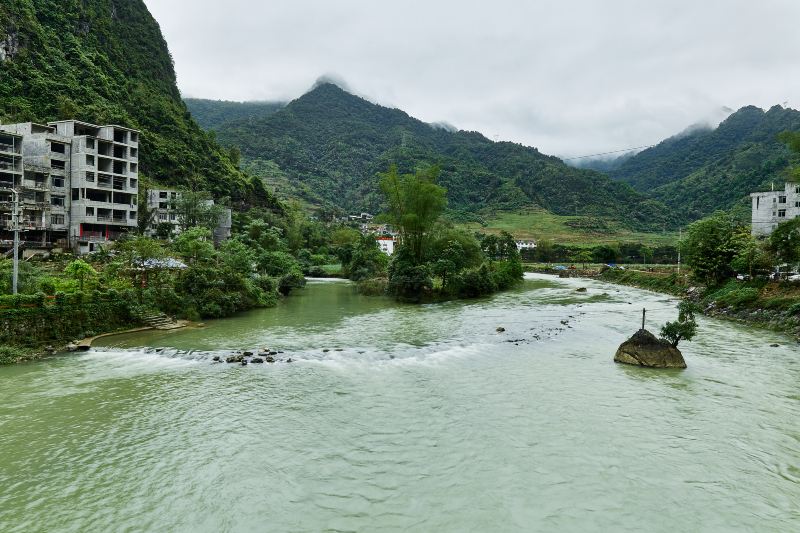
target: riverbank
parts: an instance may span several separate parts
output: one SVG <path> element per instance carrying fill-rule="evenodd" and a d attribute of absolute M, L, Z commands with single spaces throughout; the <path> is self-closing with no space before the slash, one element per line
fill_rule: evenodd
<path fill-rule="evenodd" d="M 595 278 L 612 283 L 640 288 L 688 299 L 696 303 L 704 315 L 712 317 L 721 318 L 788 334 L 800 340 L 800 284 L 762 280 L 746 281 L 731 280 L 720 286 L 710 288 L 691 284 L 688 274 L 649 272 L 627 270 L 607 269 Z"/>

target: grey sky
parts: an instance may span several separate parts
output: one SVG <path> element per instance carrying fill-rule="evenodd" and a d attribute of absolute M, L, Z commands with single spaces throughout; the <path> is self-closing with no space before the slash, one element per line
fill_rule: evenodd
<path fill-rule="evenodd" d="M 325 73 L 345 79 L 353 91 L 384 105 L 398 107 L 427 122 L 443 121 L 493 137 L 536 146 L 545 153 L 574 156 L 654 143 L 700 120 L 719 118 L 719 108 L 752 104 L 765 107 L 788 102 L 789 107 L 800 108 L 800 0 L 409 0 L 387 3 L 371 0 L 144 0 L 163 29 L 175 61 L 180 89 L 187 96 L 235 100 L 275 100 L 297 98 Z"/>

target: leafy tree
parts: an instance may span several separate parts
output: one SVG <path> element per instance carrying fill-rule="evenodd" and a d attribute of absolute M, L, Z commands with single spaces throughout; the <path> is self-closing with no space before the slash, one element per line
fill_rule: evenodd
<path fill-rule="evenodd" d="M 677 347 L 678 343 L 682 340 L 691 341 L 695 335 L 697 330 L 697 325 L 694 314 L 696 309 L 691 302 L 683 301 L 679 305 L 679 316 L 677 321 L 671 322 L 667 322 L 662 328 L 660 334 L 661 338 L 671 343 L 673 347 Z"/>
<path fill-rule="evenodd" d="M 578 251 L 572 255 L 571 260 L 576 263 L 581 263 L 585 271 L 587 267 L 587 263 L 591 262 L 593 258 L 593 254 L 588 249 L 583 249 Z"/>
<path fill-rule="evenodd" d="M 64 273 L 77 281 L 79 285 L 79 290 L 83 291 L 85 282 L 86 280 L 91 279 L 97 276 L 96 270 L 88 263 L 81 259 L 71 261 L 65 268 Z"/>
<path fill-rule="evenodd" d="M 176 216 L 180 229 L 184 231 L 194 228 L 200 227 L 212 230 L 218 226 L 220 219 L 224 212 L 225 208 L 213 202 L 213 199 L 209 193 L 204 191 L 200 192 L 187 190 L 182 190 L 176 197 L 170 201 L 172 207 L 175 211 Z"/>
<path fill-rule="evenodd" d="M 389 259 L 381 250 L 373 234 L 363 235 L 353 248 L 350 261 L 346 266 L 346 271 L 349 278 L 355 281 L 359 281 L 385 275 Z"/>
<path fill-rule="evenodd" d="M 206 262 L 212 261 L 215 255 L 215 251 L 211 237 L 211 233 L 209 229 L 202 227 L 195 227 L 182 232 L 175 240 L 173 247 L 178 254 L 191 263 Z"/>
<path fill-rule="evenodd" d="M 734 236 L 734 245 L 736 250 L 736 254 L 730 266 L 738 273 L 746 273 L 752 277 L 757 271 L 766 271 L 770 270 L 774 261 L 770 253 L 755 239 L 747 228 L 741 228 Z"/>
<path fill-rule="evenodd" d="M 800 218 L 795 218 L 778 225 L 769 236 L 769 247 L 779 261 L 790 265 L 794 265 L 800 262 Z"/>
<path fill-rule="evenodd" d="M 446 189 L 436 184 L 439 173 L 438 167 L 431 167 L 424 171 L 419 171 L 415 174 L 398 175 L 397 167 L 392 165 L 387 173 L 381 177 L 380 186 L 387 203 L 389 220 L 400 230 L 400 245 L 409 248 L 409 259 L 419 266 L 423 261 L 431 231 L 446 206 Z"/>
<path fill-rule="evenodd" d="M 718 212 L 711 216 L 693 223 L 689 226 L 683 245 L 687 264 L 692 268 L 694 276 L 699 280 L 713 286 L 734 273 L 731 265 L 738 252 L 736 235 L 742 230 L 729 213 Z"/>

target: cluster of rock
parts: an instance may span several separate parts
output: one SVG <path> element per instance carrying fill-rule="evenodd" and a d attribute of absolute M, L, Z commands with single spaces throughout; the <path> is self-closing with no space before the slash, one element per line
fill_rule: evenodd
<path fill-rule="evenodd" d="M 686 363 L 680 351 L 666 340 L 660 339 L 645 329 L 641 329 L 619 347 L 614 357 L 614 362 L 654 368 L 687 368 Z"/>
<path fill-rule="evenodd" d="M 268 348 L 261 348 L 255 353 L 252 351 L 245 351 L 239 350 L 231 354 L 224 358 L 224 362 L 230 364 L 237 363 L 243 366 L 250 364 L 274 363 L 279 362 L 291 363 L 294 361 L 291 358 L 283 359 L 275 357 L 284 352 L 280 351 L 272 350 Z M 212 363 L 223 363 L 222 356 L 213 356 Z"/>

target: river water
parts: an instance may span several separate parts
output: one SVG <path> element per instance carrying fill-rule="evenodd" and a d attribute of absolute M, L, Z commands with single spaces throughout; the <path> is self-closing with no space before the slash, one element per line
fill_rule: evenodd
<path fill-rule="evenodd" d="M 346 282 L 313 283 L 274 308 L 208 323 L 205 328 L 114 337 L 90 352 L 0 369 L 0 532 L 453 531 L 800 531 L 800 350 L 788 337 L 704 318 L 695 342 L 681 344 L 689 369 L 660 371 L 617 365 L 611 361 L 616 347 L 639 327 L 642 306 L 647 307 L 650 330 L 676 315 L 674 300 L 657 294 L 584 280 L 562 280 L 530 275 L 522 288 L 479 301 L 407 307 L 382 298 L 357 296 Z M 265 346 L 281 350 L 295 362 L 245 366 L 211 363 L 213 356 Z"/>

